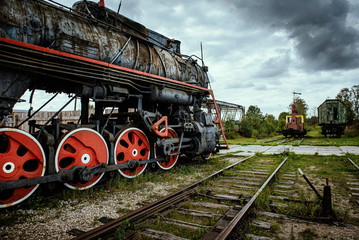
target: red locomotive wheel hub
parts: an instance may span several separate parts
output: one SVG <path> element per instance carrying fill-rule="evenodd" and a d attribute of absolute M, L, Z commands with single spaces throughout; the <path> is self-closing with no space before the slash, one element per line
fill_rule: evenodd
<path fill-rule="evenodd" d="M 85 128 L 79 128 L 69 132 L 63 137 L 58 145 L 55 157 L 55 163 L 56 171 L 58 172 L 62 169 L 70 169 L 75 166 L 85 166 L 90 168 L 98 165 L 102 163 L 108 163 L 108 150 L 107 145 L 105 141 L 101 135 L 93 129 Z M 71 182 L 65 183 L 66 186 L 72 189 L 82 190 L 87 189 L 95 185 L 102 177 L 104 173 L 95 174 L 93 178 L 89 181 L 85 182 Z"/>
<path fill-rule="evenodd" d="M 136 160 L 141 161 L 148 160 L 150 156 L 150 147 L 149 142 L 145 134 L 139 129 L 134 127 L 129 127 L 131 128 L 126 128 L 122 130 L 116 135 L 115 146 L 115 164 L 121 164 L 125 163 L 130 160 Z M 136 177 L 142 173 L 146 169 L 147 164 L 137 166 L 135 169 L 119 169 L 120 174 L 125 177 L 130 178 Z"/>
<path fill-rule="evenodd" d="M 164 161 L 158 162 L 157 163 L 159 167 L 165 170 L 168 170 L 172 168 L 176 163 L 179 157 L 179 155 L 170 155 L 168 161 Z M 169 137 L 165 138 L 167 139 L 174 138 L 178 138 L 178 136 L 176 132 L 171 128 L 168 128 Z M 163 154 L 160 154 L 158 150 L 158 146 L 156 144 L 154 148 L 155 150 L 155 156 L 158 158 L 163 156 Z M 177 153 L 178 151 L 177 149 L 176 151 L 172 151 L 171 154 Z M 179 145 L 178 143 L 174 143 L 174 146 L 178 146 Z M 165 129 L 163 129 L 159 132 L 161 132 L 165 131 Z"/>
<path fill-rule="evenodd" d="M 27 133 L 18 129 L 2 128 L 0 131 L 0 182 L 14 181 L 22 179 L 25 179 L 44 176 L 46 165 L 44 152 L 40 144 L 34 137 Z M 27 198 L 37 189 L 38 185 L 29 187 L 12 189 L 1 192 L 0 197 L 0 208 L 3 208 L 11 206 L 21 202 Z"/>

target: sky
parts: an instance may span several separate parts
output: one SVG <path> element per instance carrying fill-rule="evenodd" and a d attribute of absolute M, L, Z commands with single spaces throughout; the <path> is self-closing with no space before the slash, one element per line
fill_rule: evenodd
<path fill-rule="evenodd" d="M 164 35 L 181 41 L 181 50 L 183 54 L 201 56 L 200 45 L 202 41 L 205 66 L 209 67 L 209 76 L 216 99 L 245 106 L 255 105 L 259 107 L 263 114 L 272 114 L 277 118 L 281 111 L 289 111 L 288 107 L 293 98 L 293 92 L 298 92 L 308 105 L 309 116 L 315 114 L 315 110 L 325 99 L 334 98 L 342 88 L 349 88 L 359 83 L 359 2 L 354 0 L 197 0 L 170 1 L 166 0 L 122 0 L 120 13 L 125 16 L 142 24 L 148 28 Z M 120 0 L 105 0 L 105 6 L 117 12 Z M 76 1 L 68 0 L 56 0 L 65 5 L 70 6 Z M 15 109 L 28 108 L 28 103 L 16 104 Z M 44 110 L 57 110 L 58 104 L 52 104 Z M 40 93 L 34 98 L 45 99 L 50 97 Z M 64 102 L 67 97 L 63 95 L 60 100 Z M 27 101 L 28 94 L 22 98 Z"/>

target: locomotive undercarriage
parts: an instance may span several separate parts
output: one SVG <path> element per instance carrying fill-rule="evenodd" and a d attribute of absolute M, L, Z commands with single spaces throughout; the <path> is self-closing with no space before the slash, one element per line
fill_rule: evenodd
<path fill-rule="evenodd" d="M 209 117 L 194 106 L 194 119 L 191 120 L 189 108 L 185 106 L 169 104 L 161 104 L 161 108 L 150 106 L 157 111 L 146 111 L 149 106 L 142 102 L 143 96 L 138 94 L 123 101 L 123 96 L 117 100 L 95 99 L 95 115 L 88 116 L 89 97 L 81 97 L 82 107 L 81 117 L 77 123 L 61 124 L 55 114 L 47 123 L 41 125 L 32 120 L 28 121 L 30 131 L 27 133 L 16 128 L 0 128 L 1 158 L 9 160 L 2 164 L 3 176 L 12 180 L 0 182 L 0 195 L 1 207 L 7 207 L 25 199 L 30 196 L 40 183 L 61 182 L 71 189 L 87 189 L 95 185 L 102 177 L 105 172 L 118 171 L 122 176 L 130 178 L 135 177 L 142 173 L 148 164 L 156 164 L 161 168 L 166 170 L 170 169 L 175 165 L 180 154 L 185 154 L 189 156 L 201 155 L 205 156 L 215 150 L 215 129 L 212 121 Z M 133 105 L 133 112 L 123 111 L 122 102 L 127 107 Z M 110 114 L 103 114 L 105 108 L 112 106 Z M 166 116 L 161 114 L 160 108 L 170 111 Z"/>
<path fill-rule="evenodd" d="M 334 135 L 339 138 L 344 134 L 345 126 L 344 124 L 322 124 L 321 129 L 322 129 L 321 134 L 323 134 L 326 138 L 327 136 L 328 135 Z"/>
<path fill-rule="evenodd" d="M 218 136 L 210 114 L 204 113 L 199 106 L 206 101 L 210 92 L 185 84 L 179 85 L 177 81 L 169 82 L 151 75 L 143 75 L 126 70 L 108 67 L 38 52 L 1 43 L 1 52 L 7 52 L 2 61 L 1 74 L 1 97 L 0 105 L 1 119 L 11 112 L 14 105 L 28 88 L 33 91 L 40 89 L 54 94 L 63 93 L 69 94 L 69 100 L 64 106 L 60 106 L 58 112 L 44 124 L 38 124 L 31 119 L 39 109 L 35 111 L 29 111 L 29 118 L 14 128 L 0 128 L 0 154 L 1 160 L 0 207 L 7 207 L 18 203 L 29 197 L 41 183 L 61 182 L 71 189 L 87 189 L 99 182 L 105 172 L 117 171 L 125 177 L 132 178 L 142 173 L 148 164 L 156 164 L 162 169 L 169 170 L 175 165 L 180 154 L 206 157 L 220 148 Z M 76 123 L 59 123 L 58 114 L 76 98 L 81 98 L 81 116 Z M 72 70 L 59 75 L 54 74 L 55 70 L 60 68 Z M 24 59 L 13 60 L 16 51 L 21 51 Z M 29 124 L 29 133 L 17 129 L 24 124 Z M 95 105 L 95 112 L 90 115 L 89 110 L 90 99 Z M 86 77 L 76 75 L 78 69 L 86 69 Z M 32 58 L 38 61 L 29 61 L 26 68 L 20 68 L 25 61 Z M 42 65 L 40 61 L 57 64 Z M 104 114 L 104 109 L 109 109 L 110 113 Z M 107 77 L 94 78 L 99 75 Z"/>

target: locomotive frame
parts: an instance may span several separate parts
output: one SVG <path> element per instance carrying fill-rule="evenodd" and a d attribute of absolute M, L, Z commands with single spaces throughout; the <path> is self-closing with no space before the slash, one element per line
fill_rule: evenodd
<path fill-rule="evenodd" d="M 3 13 L 9 17 L 0 26 L 0 117 L 4 126 L 6 122 L 6 116 L 27 89 L 31 90 L 30 103 L 36 89 L 41 89 L 55 95 L 35 112 L 29 111 L 29 117 L 14 128 L 0 127 L 0 208 L 12 206 L 23 201 L 33 194 L 40 184 L 57 182 L 75 190 L 88 189 L 100 181 L 105 172 L 117 171 L 124 177 L 133 178 L 142 173 L 148 164 L 157 164 L 161 169 L 168 170 L 175 165 L 180 155 L 208 157 L 212 153 L 228 147 L 213 92 L 208 87 L 207 67 L 198 65 L 194 59 L 180 54 L 179 42 L 171 40 L 105 8 L 101 1 L 97 4 L 84 1 L 75 4 L 72 12 L 63 10 L 41 0 L 0 0 L 3 6 L 12 7 L 16 10 Z M 44 124 L 38 124 L 30 119 L 60 93 L 69 94 L 69 101 L 63 106 Z M 81 116 L 77 123 L 60 123 L 57 115 L 76 98 L 81 98 Z M 201 105 L 207 102 L 210 97 L 213 101 L 218 120 L 214 123 L 210 115 L 201 110 Z M 88 111 L 90 98 L 95 104 L 95 113 L 91 116 Z M 29 10 L 26 16 L 10 15 L 25 8 Z M 24 123 L 29 123 L 29 133 L 17 129 Z M 219 142 L 221 134 L 227 145 L 222 147 Z M 108 115 L 103 112 L 106 108 L 112 109 Z M 94 38 L 100 33 L 104 34 L 101 39 Z M 96 44 L 83 40 L 92 39 Z M 64 36 L 66 31 L 74 34 Z M 219 124 L 219 132 L 214 124 Z M 109 53 L 109 48 L 115 51 Z"/>

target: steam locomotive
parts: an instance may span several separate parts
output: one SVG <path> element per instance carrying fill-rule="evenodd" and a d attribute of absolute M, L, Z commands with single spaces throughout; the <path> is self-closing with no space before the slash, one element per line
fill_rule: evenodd
<path fill-rule="evenodd" d="M 207 74 L 208 69 L 200 58 L 201 66 L 195 56 L 181 55 L 180 42 L 166 37 L 105 7 L 103 0 L 97 3 L 84 0 L 76 2 L 71 9 L 51 1 L 39 0 L 0 0 L 0 180 L 0 208 L 8 207 L 24 201 L 43 183 L 63 183 L 68 187 L 75 190 L 89 189 L 99 182 L 106 172 L 118 172 L 123 176 L 129 178 L 136 177 L 144 171 L 147 165 L 157 164 L 161 169 L 170 170 L 176 163 L 181 153 L 190 157 L 199 156 L 207 157 L 225 146 L 219 144 L 220 134 L 225 138 L 216 105 L 214 104 L 218 118 L 217 127 L 211 116 L 212 108 L 208 113 L 200 107 L 211 99 L 215 103 L 213 92 L 208 88 L 209 80 Z M 31 90 L 30 103 L 36 90 L 43 90 L 54 95 L 43 107 L 60 93 L 68 94 L 69 100 L 43 125 L 31 119 L 42 107 L 34 111 L 30 111 L 26 120 L 14 127 L 7 127 L 6 117 L 27 90 Z M 58 118 L 59 113 L 75 99 L 81 99 L 81 115 L 77 122 L 61 123 Z M 29 124 L 29 132 L 18 129 L 23 124 Z M 96 107 L 94 113 L 90 115 L 89 108 L 92 101 Z"/>

